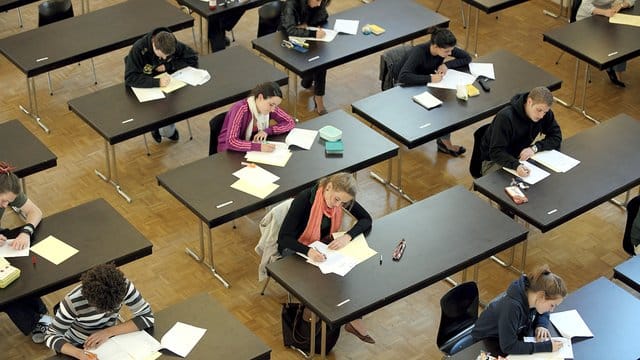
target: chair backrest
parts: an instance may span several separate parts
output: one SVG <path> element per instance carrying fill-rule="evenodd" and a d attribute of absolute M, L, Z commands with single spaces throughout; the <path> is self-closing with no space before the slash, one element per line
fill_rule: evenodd
<path fill-rule="evenodd" d="M 636 255 L 635 254 L 634 247 L 631 242 L 630 235 L 631 228 L 633 223 L 635 219 L 638 214 L 640 206 L 640 195 L 630 200 L 626 207 L 627 209 L 627 219 L 623 238 L 622 243 L 623 248 L 626 252 L 632 256 Z"/>
<path fill-rule="evenodd" d="M 579 9 L 582 2 L 582 0 L 573 0 L 572 3 L 570 13 L 569 21 L 572 23 L 576 21 L 577 13 Z"/>
<path fill-rule="evenodd" d="M 213 154 L 217 153 L 218 139 L 219 134 L 222 129 L 227 112 L 223 112 L 214 116 L 209 122 L 210 132 L 209 155 L 213 155 Z"/>
<path fill-rule="evenodd" d="M 484 124 L 473 133 L 474 139 L 473 149 L 469 166 L 469 171 L 473 178 L 478 178 L 482 176 L 482 167 L 481 144 L 482 138 L 490 125 L 491 124 Z"/>
<path fill-rule="evenodd" d="M 38 5 L 38 9 L 39 13 L 38 18 L 38 27 L 43 26 L 49 24 L 65 19 L 69 18 L 74 16 L 73 7 L 71 0 L 47 0 Z"/>
<path fill-rule="evenodd" d="M 381 81 L 381 89 L 384 91 L 396 85 L 399 74 L 407 58 L 407 56 L 412 47 L 403 45 L 389 49 L 382 54 L 380 58 L 379 78 Z"/>
<path fill-rule="evenodd" d="M 280 22 L 281 13 L 283 4 L 281 0 L 275 0 L 277 1 L 272 1 L 260 7 L 258 11 L 259 17 L 258 30 L 257 37 L 259 37 L 270 34 L 274 32 L 278 29 Z"/>
<path fill-rule="evenodd" d="M 441 308 L 441 318 L 436 341 L 439 349 L 449 355 L 451 355 L 450 350 L 453 347 L 462 339 L 470 336 L 471 331 L 478 317 L 479 294 L 477 286 L 475 282 L 467 282 L 458 285 L 451 289 L 442 297 L 440 302 Z"/>

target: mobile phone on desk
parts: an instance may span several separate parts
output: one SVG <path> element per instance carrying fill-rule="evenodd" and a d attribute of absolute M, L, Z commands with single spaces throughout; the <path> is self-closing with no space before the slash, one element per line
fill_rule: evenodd
<path fill-rule="evenodd" d="M 491 80 L 491 79 L 485 76 L 481 75 L 479 76 L 478 77 L 478 82 L 479 84 L 485 92 L 490 92 L 491 88 L 489 81 Z"/>
<path fill-rule="evenodd" d="M 399 261 L 402 257 L 406 247 L 406 243 L 405 239 L 402 239 L 395 248 L 392 255 L 392 260 L 395 261 Z"/>

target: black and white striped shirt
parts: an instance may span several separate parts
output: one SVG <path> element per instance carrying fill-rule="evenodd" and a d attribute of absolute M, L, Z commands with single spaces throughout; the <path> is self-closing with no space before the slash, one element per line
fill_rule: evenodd
<path fill-rule="evenodd" d="M 69 343 L 75 346 L 81 346 L 92 333 L 115 325 L 118 317 L 118 311 L 104 313 L 89 305 L 82 293 L 82 284 L 74 289 L 63 299 L 52 323 L 49 327 L 45 336 L 46 345 L 59 353 L 64 343 Z M 132 320 L 140 330 L 152 327 L 154 323 L 154 316 L 150 306 L 136 289 L 132 282 L 127 279 L 127 291 L 122 303 L 118 309 L 124 304 L 130 309 L 133 316 Z"/>

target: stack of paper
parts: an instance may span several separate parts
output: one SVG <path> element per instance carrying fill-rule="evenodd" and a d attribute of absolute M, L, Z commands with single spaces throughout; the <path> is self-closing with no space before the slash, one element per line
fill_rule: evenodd
<path fill-rule="evenodd" d="M 551 150 L 549 151 L 541 151 L 533 155 L 532 159 L 539 163 L 556 172 L 563 172 L 563 173 L 568 171 L 580 163 L 580 161 L 560 152 L 556 150 Z"/>
<path fill-rule="evenodd" d="M 50 261 L 56 265 L 58 265 L 72 256 L 79 252 L 78 250 L 51 235 L 46 238 L 35 245 L 31 247 L 31 251 Z"/>
<path fill-rule="evenodd" d="M 527 161 L 520 161 L 520 163 L 529 169 L 529 175 L 525 177 L 521 177 L 523 181 L 531 185 L 535 184 L 540 181 L 549 176 L 550 173 L 538 167 Z M 515 176 L 519 176 L 516 171 L 505 167 L 503 167 L 504 170 L 514 175 Z"/>
<path fill-rule="evenodd" d="M 593 334 L 577 311 L 576 309 L 566 311 L 553 313 L 550 314 L 550 319 L 553 324 L 561 335 L 566 338 L 570 339 L 574 337 L 593 337 Z"/>
<path fill-rule="evenodd" d="M 160 99 L 166 98 L 163 92 L 159 87 L 149 88 L 142 88 L 130 87 L 136 96 L 140 103 Z"/>
<path fill-rule="evenodd" d="M 301 43 L 307 41 L 316 41 L 329 42 L 333 41 L 336 36 L 338 33 L 337 31 L 330 29 L 323 28 L 321 29 L 325 32 L 325 36 L 321 38 L 309 37 L 299 37 L 289 36 L 289 40 Z M 308 30 L 314 30 L 316 31 L 320 28 L 316 27 L 307 27 Z"/>
<path fill-rule="evenodd" d="M 298 128 L 293 128 L 286 137 L 285 142 L 288 146 L 295 145 L 299 147 L 307 150 L 311 149 L 316 137 L 318 131 Z"/>
<path fill-rule="evenodd" d="M 336 19 L 334 26 L 334 31 L 348 34 L 352 35 L 356 35 L 358 33 L 359 21 L 360 20 L 354 20 Z"/>
<path fill-rule="evenodd" d="M 484 76 L 490 79 L 495 79 L 495 74 L 494 67 L 492 63 L 479 63 L 473 62 L 469 64 L 469 69 L 471 74 L 476 76 Z"/>
<path fill-rule="evenodd" d="M 198 69 L 190 66 L 175 72 L 171 75 L 173 79 L 179 80 L 192 86 L 196 86 L 201 85 L 205 83 L 211 79 L 211 75 L 207 70 L 203 69 Z"/>
<path fill-rule="evenodd" d="M 275 142 L 269 141 L 269 144 L 275 145 L 275 150 L 272 152 L 250 151 L 246 153 L 245 158 L 251 162 L 283 167 L 285 166 L 292 154 L 288 147 L 287 143 L 279 142 Z"/>
<path fill-rule="evenodd" d="M 625 25 L 636 26 L 640 27 L 640 16 L 627 14 L 616 13 L 615 15 L 609 18 L 609 23 L 620 24 Z"/>
<path fill-rule="evenodd" d="M 268 171 L 254 164 L 250 164 L 232 174 L 239 179 L 230 186 L 237 190 L 250 194 L 259 198 L 263 199 L 277 189 L 280 186 L 274 182 L 280 179 L 279 177 Z"/>
<path fill-rule="evenodd" d="M 326 256 L 326 260 L 322 262 L 315 262 L 305 257 L 309 263 L 319 267 L 323 274 L 334 273 L 343 276 L 345 275 L 358 264 L 366 260 L 377 253 L 377 252 L 369 247 L 364 236 L 360 234 L 344 247 L 338 250 L 330 250 L 327 245 L 319 241 L 315 242 L 309 245 Z M 334 238 L 341 236 L 345 232 L 333 233 Z"/>
<path fill-rule="evenodd" d="M 421 105 L 429 110 L 442 104 L 442 101 L 437 98 L 430 93 L 429 91 L 426 91 L 418 95 L 416 95 L 412 97 L 413 101 Z"/>
<path fill-rule="evenodd" d="M 429 87 L 451 89 L 456 90 L 458 85 L 466 85 L 471 84 L 476 80 L 476 76 L 455 70 L 449 69 L 441 81 L 436 83 L 431 82 L 427 84 Z"/>

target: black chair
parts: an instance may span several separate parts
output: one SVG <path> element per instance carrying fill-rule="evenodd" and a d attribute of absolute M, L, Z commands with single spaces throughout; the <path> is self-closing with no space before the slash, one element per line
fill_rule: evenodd
<path fill-rule="evenodd" d="M 381 82 L 381 90 L 383 91 L 391 88 L 397 85 L 400 72 L 407 58 L 408 54 L 412 47 L 403 45 L 401 46 L 395 47 L 386 51 L 380 56 L 379 73 L 379 79 Z"/>
<path fill-rule="evenodd" d="M 218 139 L 219 134 L 222 129 L 227 112 L 223 112 L 214 116 L 209 122 L 210 132 L 209 152 L 209 156 L 217 153 Z"/>
<path fill-rule="evenodd" d="M 58 21 L 60 21 L 74 16 L 73 6 L 71 0 L 47 0 L 39 4 L 38 9 L 38 28 Z M 50 73 L 47 72 L 49 90 L 51 95 L 53 95 Z M 96 74 L 93 59 L 91 61 L 94 77 L 94 84 L 97 84 Z"/>
<path fill-rule="evenodd" d="M 569 16 L 569 23 L 572 23 L 576 21 L 577 13 L 579 9 L 582 2 L 582 0 L 573 0 L 572 3 Z M 565 52 L 563 51 L 560 55 L 555 63 L 558 64 Z"/>
<path fill-rule="evenodd" d="M 640 207 L 640 195 L 630 200 L 626 206 L 627 210 L 627 219 L 623 238 L 622 243 L 623 248 L 629 255 L 633 256 L 635 255 L 634 246 L 631 242 L 630 233 L 633 222 L 638 214 Z"/>
<path fill-rule="evenodd" d="M 473 344 L 473 339 L 471 335 L 472 330 L 478 317 L 479 295 L 478 288 L 475 282 L 467 282 L 458 285 L 451 289 L 442 297 L 440 302 L 441 308 L 441 317 L 436 342 L 439 349 L 448 356 L 452 355 Z"/>
<path fill-rule="evenodd" d="M 257 34 L 257 37 L 261 37 L 275 32 L 278 28 L 280 23 L 280 19 L 282 6 L 282 1 L 278 0 L 267 3 L 258 9 L 259 18 Z"/>
<path fill-rule="evenodd" d="M 480 144 L 481 140 L 484 135 L 490 124 L 484 124 L 473 133 L 474 139 L 474 144 L 470 161 L 469 168 L 470 173 L 474 179 L 482 176 L 482 163 L 481 148 Z"/>

